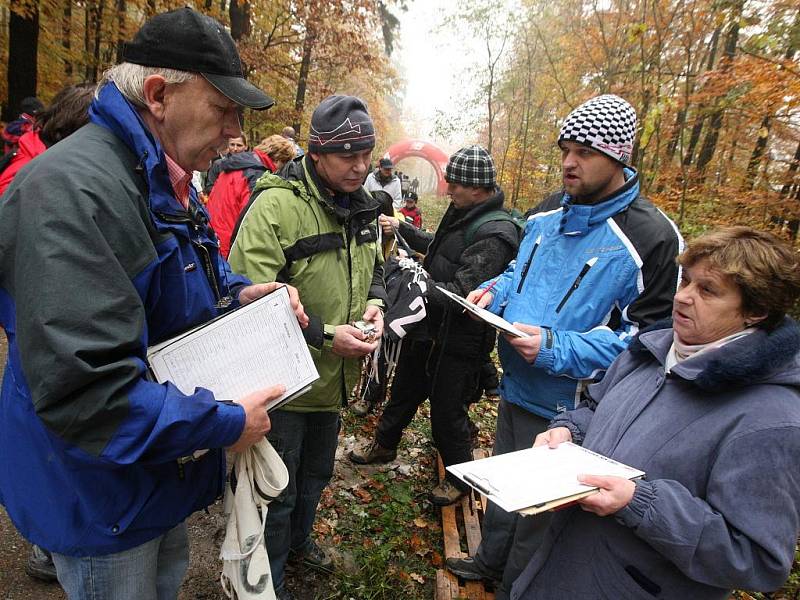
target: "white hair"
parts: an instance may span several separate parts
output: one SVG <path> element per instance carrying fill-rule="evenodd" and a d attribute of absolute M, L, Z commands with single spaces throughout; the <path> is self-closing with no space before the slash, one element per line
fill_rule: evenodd
<path fill-rule="evenodd" d="M 179 84 L 192 80 L 196 77 L 195 73 L 161 67 L 152 67 L 124 62 L 105 71 L 95 93 L 96 98 L 101 88 L 109 82 L 113 82 L 117 87 L 122 95 L 133 104 L 141 108 L 146 108 L 146 103 L 143 91 L 145 79 L 152 75 L 159 75 L 163 76 L 167 84 Z"/>

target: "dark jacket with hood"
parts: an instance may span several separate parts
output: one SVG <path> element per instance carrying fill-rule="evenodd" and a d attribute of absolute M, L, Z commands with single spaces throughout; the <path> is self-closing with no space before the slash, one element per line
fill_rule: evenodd
<path fill-rule="evenodd" d="M 646 472 L 646 479 L 638 481 L 631 503 L 612 516 L 600 517 L 576 507 L 556 513 L 542 546 L 514 585 L 512 599 L 584 600 L 651 599 L 726 600 L 734 588 L 767 591 L 779 589 L 790 573 L 800 526 L 800 330 L 796 323 L 787 317 L 772 333 L 761 330 L 680 362 L 665 375 L 665 359 L 674 337 L 668 321 L 642 332 L 611 366 L 602 382 L 587 388 L 591 399 L 578 409 L 557 416 L 550 427 L 568 426 L 576 443 Z"/>
<path fill-rule="evenodd" d="M 504 193 L 498 188 L 495 194 L 484 202 L 471 208 L 459 209 L 451 203 L 441 221 L 435 235 L 415 228 L 400 220 L 400 233 L 414 250 L 425 253 L 423 265 L 431 278 L 427 322 L 428 326 L 415 329 L 410 335 L 417 339 L 425 335 L 442 340 L 446 346 L 444 351 L 473 357 L 482 356 L 492 348 L 495 338 L 494 331 L 490 326 L 472 319 L 435 287 L 440 286 L 460 296 L 465 296 L 483 282 L 500 274 L 516 254 L 519 243 L 519 228 L 509 220 L 494 220 L 483 223 L 468 241 L 466 235 L 470 225 L 486 213 L 503 209 Z"/>

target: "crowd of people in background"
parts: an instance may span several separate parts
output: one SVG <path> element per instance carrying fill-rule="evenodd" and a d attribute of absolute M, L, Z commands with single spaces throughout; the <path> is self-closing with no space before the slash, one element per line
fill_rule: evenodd
<path fill-rule="evenodd" d="M 34 577 L 59 581 L 70 599 L 175 599 L 188 566 L 187 516 L 217 500 L 226 481 L 225 449 L 242 452 L 266 437 L 288 469 L 289 485 L 270 505 L 264 526 L 273 593 L 280 600 L 294 598 L 285 571 L 291 559 L 334 573 L 332 555 L 312 534 L 319 500 L 332 477 L 344 405 L 361 416 L 384 405 L 373 437 L 347 455 L 356 466 L 395 461 L 404 431 L 425 399 L 430 402 L 432 440 L 445 466 L 470 461 L 474 434 L 467 409 L 489 389 L 500 397 L 493 454 L 570 441 L 645 471 L 645 479 L 581 476 L 599 491 L 562 511 L 525 518 L 488 503 L 476 554 L 447 560 L 446 567 L 461 579 L 493 581 L 498 599 L 727 598 L 732 588 L 774 590 L 784 582 L 792 565 L 800 522 L 800 328 L 787 314 L 800 296 L 798 253 L 768 233 L 738 226 L 700 236 L 686 247 L 675 223 L 644 197 L 631 158 L 637 126 L 637 111 L 619 95 L 606 94 L 586 100 L 565 117 L 554 140 L 561 152 L 562 186 L 521 217 L 508 210 L 491 153 L 476 143 L 453 152 L 444 171 L 450 205 L 433 232 L 424 230 L 417 179 L 398 171 L 388 154 L 372 162 L 379 138 L 366 104 L 354 95 L 332 94 L 315 106 L 305 139 L 291 126 L 251 144 L 242 128 L 241 109 L 267 110 L 274 100 L 245 79 L 235 43 L 218 22 L 187 7 L 154 16 L 145 23 L 98 85 L 68 85 L 47 106 L 29 97 L 2 133 L 6 151 L 0 165 L 0 319 L 10 344 L 0 404 L 0 499 L 13 523 L 33 545 L 27 571 Z M 268 415 L 264 406 L 283 392 L 278 386 L 221 402 L 201 387 L 189 396 L 147 377 L 147 347 L 261 297 L 285 285 L 320 377 L 308 392 Z M 526 335 L 503 335 L 458 309 L 440 288 L 504 318 Z M 457 503 L 470 488 L 450 473 L 427 496 L 437 507 Z M 503 373 L 499 381 L 491 357 L 496 346 Z"/>

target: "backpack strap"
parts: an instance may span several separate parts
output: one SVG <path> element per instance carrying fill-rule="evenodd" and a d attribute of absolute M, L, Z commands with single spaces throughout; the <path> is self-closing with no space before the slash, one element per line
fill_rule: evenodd
<path fill-rule="evenodd" d="M 471 246 L 475 235 L 480 227 L 488 222 L 499 221 L 507 221 L 513 223 L 520 231 L 523 226 L 511 213 L 503 209 L 499 209 L 484 213 L 468 225 L 465 231 L 464 237 L 466 246 Z"/>

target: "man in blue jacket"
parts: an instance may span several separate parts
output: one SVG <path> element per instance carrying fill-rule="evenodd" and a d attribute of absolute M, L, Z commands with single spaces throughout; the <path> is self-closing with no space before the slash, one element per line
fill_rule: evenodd
<path fill-rule="evenodd" d="M 636 128 L 636 112 L 628 102 L 612 94 L 593 98 L 574 110 L 564 121 L 557 141 L 562 153 L 563 190 L 547 198 L 528 219 L 519 252 L 502 275 L 469 294 L 468 299 L 514 323 L 531 336 L 524 338 L 501 337 L 498 348 L 503 370 L 494 454 L 526 449 L 556 414 L 574 408 L 585 385 L 599 378 L 639 329 L 669 315 L 679 278 L 675 260 L 683 242 L 673 223 L 640 194 L 638 173 L 629 165 Z M 522 518 L 505 512 L 489 502 L 482 529 L 482 542 L 473 558 L 447 560 L 447 568 L 465 579 L 501 579 L 497 599 L 507 598 L 512 584 L 538 546 L 549 520 L 547 516 Z"/>
<path fill-rule="evenodd" d="M 170 384 L 158 384 L 147 378 L 146 347 L 219 315 L 224 309 L 253 301 L 275 288 L 275 284 L 254 284 L 230 271 L 190 181 L 193 170 L 203 170 L 229 138 L 240 135 L 239 112 L 242 106 L 265 110 L 274 101 L 244 79 L 234 41 L 218 22 L 187 8 L 152 17 L 123 50 L 124 62 L 107 72 L 90 109 L 90 123 L 23 168 L 5 194 L 0 213 L 0 320 L 10 347 L 0 398 L 0 500 L 20 532 L 30 541 L 52 551 L 59 581 L 71 599 L 93 598 L 151 600 L 176 597 L 189 559 L 185 517 L 213 502 L 223 490 L 226 469 L 224 448 L 243 450 L 264 437 L 270 426 L 264 405 L 283 391 L 279 385 L 227 404 L 201 388 L 186 396 Z M 302 325 L 308 321 L 292 289 L 294 307 Z M 212 450 L 194 458 L 199 449 Z"/>

